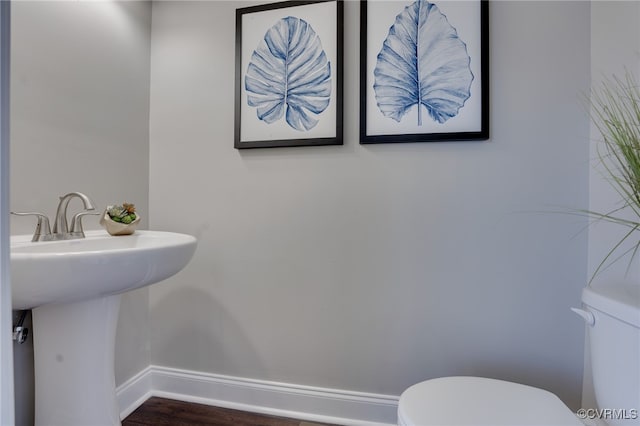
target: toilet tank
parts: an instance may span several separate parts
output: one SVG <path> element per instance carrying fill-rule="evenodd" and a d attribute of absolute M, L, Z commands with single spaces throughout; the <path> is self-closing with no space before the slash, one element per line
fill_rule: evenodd
<path fill-rule="evenodd" d="M 582 300 L 587 310 L 593 314 L 593 324 L 588 327 L 593 380 L 598 409 L 612 411 L 603 411 L 597 416 L 611 425 L 640 425 L 640 283 L 627 283 L 594 286 L 583 289 Z"/>

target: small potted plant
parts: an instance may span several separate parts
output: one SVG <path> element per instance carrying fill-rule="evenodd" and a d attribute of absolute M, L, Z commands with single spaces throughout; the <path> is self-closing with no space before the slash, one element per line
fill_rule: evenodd
<path fill-rule="evenodd" d="M 121 205 L 107 206 L 103 215 L 99 223 L 105 228 L 110 235 L 128 235 L 133 234 L 141 218 L 135 211 L 135 204 L 124 203 Z"/>

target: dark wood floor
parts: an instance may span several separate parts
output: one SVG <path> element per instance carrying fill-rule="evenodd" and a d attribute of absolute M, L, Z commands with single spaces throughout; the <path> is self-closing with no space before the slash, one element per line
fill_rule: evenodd
<path fill-rule="evenodd" d="M 241 411 L 198 404 L 176 401 L 153 396 L 121 422 L 123 426 L 245 426 L 335 426 L 292 419 L 258 414 Z"/>

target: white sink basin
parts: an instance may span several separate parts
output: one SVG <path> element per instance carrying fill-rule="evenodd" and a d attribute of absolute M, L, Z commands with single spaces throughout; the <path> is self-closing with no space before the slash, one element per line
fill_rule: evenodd
<path fill-rule="evenodd" d="M 12 299 L 14 309 L 33 309 L 34 364 L 35 376 L 35 425 L 96 426 L 120 426 L 120 414 L 115 391 L 114 360 L 115 337 L 121 293 L 158 282 L 175 274 L 187 265 L 194 253 L 197 243 L 195 237 L 176 233 L 152 231 L 136 231 L 133 235 L 113 237 L 103 231 L 88 231 L 84 239 L 32 243 L 30 235 L 11 236 L 11 261 Z"/>
<path fill-rule="evenodd" d="M 114 237 L 103 231 L 87 231 L 84 239 L 43 242 L 31 242 L 31 235 L 11 236 L 11 262 L 12 300 L 14 309 L 30 309 L 44 304 L 75 302 L 125 292 L 163 280 L 177 273 L 189 262 L 196 248 L 196 239 L 189 235 L 156 231 L 137 231 L 132 235 Z"/>

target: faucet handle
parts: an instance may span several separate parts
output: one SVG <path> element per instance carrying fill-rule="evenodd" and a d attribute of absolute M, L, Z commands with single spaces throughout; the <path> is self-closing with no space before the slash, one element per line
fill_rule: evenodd
<path fill-rule="evenodd" d="M 52 237 L 50 225 L 49 220 L 47 216 L 41 213 L 35 212 L 13 212 L 12 210 L 11 214 L 18 216 L 37 216 L 38 219 L 35 231 L 31 242 L 43 241 L 47 241 Z M 44 230 L 42 229 L 44 226 Z"/>
<path fill-rule="evenodd" d="M 85 210 L 74 215 L 71 222 L 71 233 L 84 237 L 84 233 L 81 219 L 83 216 L 90 215 L 99 215 L 100 212 L 93 210 Z"/>

